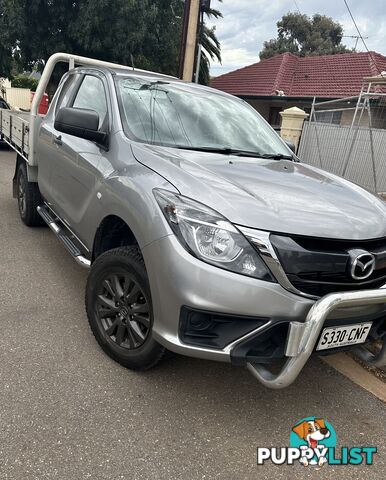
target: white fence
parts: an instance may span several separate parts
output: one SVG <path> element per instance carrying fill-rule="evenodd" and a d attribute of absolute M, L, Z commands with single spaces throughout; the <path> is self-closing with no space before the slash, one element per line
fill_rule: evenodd
<path fill-rule="evenodd" d="M 18 108 L 26 110 L 29 110 L 31 106 L 31 90 L 22 88 L 9 88 L 5 87 L 5 98 L 12 108 Z"/>

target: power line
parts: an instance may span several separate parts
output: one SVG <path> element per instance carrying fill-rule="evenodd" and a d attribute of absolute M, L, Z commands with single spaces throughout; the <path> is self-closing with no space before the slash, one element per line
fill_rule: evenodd
<path fill-rule="evenodd" d="M 293 0 L 294 3 L 297 10 L 300 15 L 301 13 L 301 12 L 298 5 L 296 0 Z"/>
<path fill-rule="evenodd" d="M 352 20 L 357 31 L 360 39 L 361 39 L 367 51 L 370 53 L 370 52 L 364 39 L 364 38 L 361 33 L 353 15 L 348 4 L 346 0 L 344 0 L 344 2 Z"/>
<path fill-rule="evenodd" d="M 357 24 L 348 4 L 346 0 L 343 0 L 349 13 L 355 27 L 362 42 L 370 56 L 377 70 L 378 66 L 372 52 L 370 52 L 369 48 L 368 48 L 363 36 L 362 35 Z M 380 74 L 385 80 L 386 78 L 386 77 L 381 71 Z"/>

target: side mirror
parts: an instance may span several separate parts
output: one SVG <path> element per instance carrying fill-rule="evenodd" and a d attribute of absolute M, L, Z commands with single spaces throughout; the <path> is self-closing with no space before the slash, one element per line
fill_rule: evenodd
<path fill-rule="evenodd" d="M 64 133 L 95 142 L 102 145 L 106 144 L 107 134 L 98 130 L 99 124 L 99 116 L 97 112 L 93 110 L 86 109 L 65 107 L 60 109 L 56 116 L 54 124 L 54 128 L 59 131 Z"/>
<path fill-rule="evenodd" d="M 296 153 L 296 149 L 295 144 L 289 141 L 285 140 L 286 145 L 288 146 L 293 153 Z"/>

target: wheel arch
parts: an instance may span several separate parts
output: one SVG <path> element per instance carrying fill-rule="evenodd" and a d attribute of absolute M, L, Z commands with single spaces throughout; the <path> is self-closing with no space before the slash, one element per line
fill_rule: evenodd
<path fill-rule="evenodd" d="M 25 164 L 27 169 L 27 171 L 28 181 L 32 183 L 37 183 L 37 167 L 33 167 L 29 165 L 27 161 L 18 153 L 17 152 L 15 168 L 13 179 L 12 182 L 12 192 L 13 198 L 17 198 L 17 176 L 20 165 Z"/>
<path fill-rule="evenodd" d="M 112 214 L 109 214 L 102 219 L 96 231 L 94 239 L 91 258 L 92 262 L 103 253 L 112 249 L 125 246 L 140 246 L 133 231 L 125 221 L 120 216 Z"/>

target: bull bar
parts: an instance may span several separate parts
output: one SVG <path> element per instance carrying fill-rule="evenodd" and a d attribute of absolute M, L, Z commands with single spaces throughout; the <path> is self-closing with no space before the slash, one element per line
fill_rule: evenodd
<path fill-rule="evenodd" d="M 247 363 L 247 369 L 265 386 L 272 389 L 280 389 L 288 386 L 295 381 L 302 369 L 313 352 L 320 333 L 329 314 L 334 310 L 339 308 L 386 303 L 386 290 L 381 288 L 376 290 L 353 291 L 340 293 L 332 293 L 327 295 L 316 301 L 309 311 L 304 322 L 291 322 L 289 328 L 287 339 L 285 354 L 288 358 L 279 373 L 274 374 L 261 364 Z M 362 360 L 376 366 L 382 366 L 386 364 L 386 343 L 384 340 L 382 348 L 378 354 L 373 354 L 369 350 L 362 346 L 354 348 L 356 355 Z"/>

